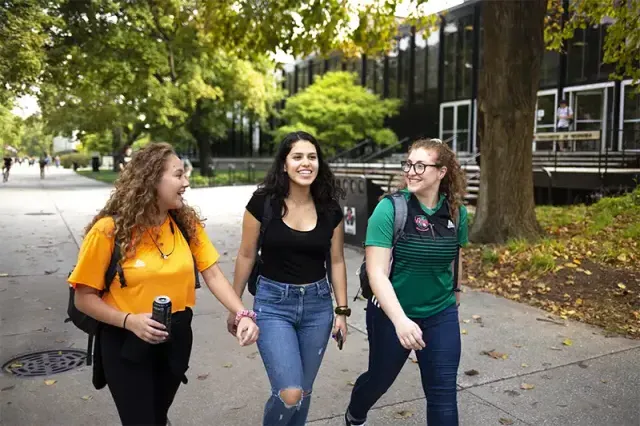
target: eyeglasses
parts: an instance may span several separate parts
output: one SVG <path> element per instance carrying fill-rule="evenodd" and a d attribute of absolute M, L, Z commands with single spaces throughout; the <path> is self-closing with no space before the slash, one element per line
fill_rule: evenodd
<path fill-rule="evenodd" d="M 404 173 L 410 173 L 412 166 L 416 174 L 421 175 L 424 173 L 427 167 L 432 167 L 439 168 L 442 166 L 438 164 L 412 163 L 408 161 L 401 161 L 401 168 Z"/>

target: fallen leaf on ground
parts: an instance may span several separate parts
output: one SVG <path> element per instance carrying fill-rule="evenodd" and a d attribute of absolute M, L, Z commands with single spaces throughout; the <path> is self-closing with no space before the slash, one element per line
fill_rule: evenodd
<path fill-rule="evenodd" d="M 530 366 L 529 365 L 525 363 L 522 363 L 521 366 L 522 368 L 526 368 Z"/>
<path fill-rule="evenodd" d="M 475 376 L 479 374 L 479 372 L 477 370 L 473 369 L 471 370 L 469 370 L 465 371 L 465 374 L 469 376 Z"/>
<path fill-rule="evenodd" d="M 579 367 L 584 369 L 588 368 L 588 366 L 584 361 L 580 361 L 578 364 Z"/>
<path fill-rule="evenodd" d="M 585 270 L 584 273 L 585 274 L 589 276 L 592 275 L 592 272 L 588 270 Z"/>
<path fill-rule="evenodd" d="M 624 289 L 623 290 L 627 288 L 625 284 L 621 283 L 618 283 L 617 285 L 620 289 Z"/>
<path fill-rule="evenodd" d="M 256 356 L 260 353 L 258 352 L 254 352 L 252 353 L 248 355 L 247 354 L 247 358 L 252 359 L 256 358 Z"/>
<path fill-rule="evenodd" d="M 505 359 L 505 361 L 508 357 L 508 355 L 504 353 L 497 352 L 493 349 L 489 351 L 483 351 L 482 350 L 481 355 L 486 355 L 491 357 L 495 359 Z"/>
<path fill-rule="evenodd" d="M 517 344 L 512 345 L 516 348 L 522 348 L 522 345 L 518 344 Z"/>
<path fill-rule="evenodd" d="M 204 380 L 208 378 L 209 374 L 210 373 L 207 373 L 199 375 L 197 377 L 198 380 Z"/>
<path fill-rule="evenodd" d="M 46 275 L 50 275 L 53 274 L 59 270 L 61 268 L 57 268 L 54 270 L 46 270 L 44 271 Z"/>
<path fill-rule="evenodd" d="M 402 410 L 395 413 L 394 412 L 394 417 L 397 419 L 405 419 L 409 418 L 413 416 L 413 412 L 408 410 Z"/>
<path fill-rule="evenodd" d="M 44 383 L 49 386 L 50 386 L 56 383 L 58 381 L 51 379 L 49 380 L 45 380 Z"/>
<path fill-rule="evenodd" d="M 514 423 L 514 421 L 510 419 L 506 418 L 500 418 L 499 421 L 500 424 L 505 425 L 513 425 Z"/>
<path fill-rule="evenodd" d="M 461 334 L 465 335 L 469 334 L 468 333 L 466 329 L 462 329 L 461 332 Z"/>
<path fill-rule="evenodd" d="M 470 320 L 466 319 L 462 321 L 464 322 L 463 323 L 467 324 L 470 323 Z"/>
<path fill-rule="evenodd" d="M 564 267 L 565 266 L 569 268 L 577 268 L 577 265 L 573 263 L 565 263 Z"/>
<path fill-rule="evenodd" d="M 347 385 L 351 386 L 355 386 L 355 383 L 352 381 L 347 381 Z"/>
<path fill-rule="evenodd" d="M 224 366 L 222 367 L 227 368 L 231 368 L 233 364 L 231 363 L 226 363 L 222 365 Z"/>
<path fill-rule="evenodd" d="M 472 319 L 476 321 L 481 320 L 481 316 L 477 315 L 472 315 Z"/>
<path fill-rule="evenodd" d="M 558 351 L 560 351 L 563 349 L 556 347 L 550 347 L 550 349 Z"/>
<path fill-rule="evenodd" d="M 563 345 L 568 346 L 572 346 L 572 340 L 568 338 L 562 341 Z"/>
<path fill-rule="evenodd" d="M 15 385 L 10 385 L 12 386 L 8 386 L 1 389 L 0 391 L 6 391 L 11 390 L 15 388 Z"/>
<path fill-rule="evenodd" d="M 91 400 L 92 398 L 92 396 L 88 395 L 84 395 L 86 396 L 82 396 L 82 399 L 86 401 Z"/>
<path fill-rule="evenodd" d="M 521 389 L 526 390 L 531 390 L 535 388 L 535 385 L 530 384 L 526 383 L 522 383 L 520 386 Z"/>
<path fill-rule="evenodd" d="M 18 368 L 23 367 L 23 364 L 21 363 L 14 363 L 10 365 L 10 368 Z"/>

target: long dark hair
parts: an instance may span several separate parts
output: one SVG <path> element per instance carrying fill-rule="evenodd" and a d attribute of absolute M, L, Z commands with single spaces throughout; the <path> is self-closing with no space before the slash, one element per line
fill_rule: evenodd
<path fill-rule="evenodd" d="M 283 200 L 288 196 L 290 188 L 289 176 L 284 170 L 286 159 L 292 148 L 293 144 L 299 141 L 306 141 L 312 143 L 316 148 L 319 166 L 318 174 L 311 186 L 311 194 L 319 214 L 336 208 L 336 204 L 345 194 L 344 190 L 338 183 L 323 155 L 319 142 L 311 134 L 301 131 L 296 131 L 286 135 L 280 144 L 273 163 L 269 171 L 255 193 L 271 197 L 284 206 L 283 217 L 287 214 L 287 207 Z"/>

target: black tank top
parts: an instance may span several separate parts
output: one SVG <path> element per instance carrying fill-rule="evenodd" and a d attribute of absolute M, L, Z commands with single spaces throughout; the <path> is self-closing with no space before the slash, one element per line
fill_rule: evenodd
<path fill-rule="evenodd" d="M 325 260 L 326 254 L 329 249 L 333 232 L 344 216 L 338 203 L 325 212 L 316 207 L 318 219 L 315 229 L 308 231 L 299 231 L 292 229 L 285 224 L 281 218 L 282 202 L 273 201 L 272 206 L 273 215 L 265 232 L 262 249 L 262 256 L 263 264 L 261 272 L 264 277 L 278 282 L 290 284 L 305 284 L 318 281 L 326 276 Z M 265 195 L 255 193 L 245 207 L 258 221 L 262 221 Z"/>

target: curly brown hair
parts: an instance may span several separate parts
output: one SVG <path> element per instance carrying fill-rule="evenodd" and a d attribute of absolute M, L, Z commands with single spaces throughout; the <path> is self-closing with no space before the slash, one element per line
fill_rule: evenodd
<path fill-rule="evenodd" d="M 409 154 L 416 149 L 423 149 L 435 151 L 438 157 L 438 164 L 447 168 L 447 173 L 440 183 L 439 192 L 445 195 L 449 204 L 451 217 L 457 217 L 457 213 L 463 202 L 467 184 L 466 179 L 466 174 L 458 162 L 455 154 L 448 144 L 436 138 L 430 139 L 419 139 L 412 143 L 408 151 Z M 407 182 L 403 179 L 398 189 L 404 189 Z"/>
<path fill-rule="evenodd" d="M 129 258 L 133 256 L 141 238 L 142 233 L 157 225 L 157 220 L 160 214 L 157 202 L 157 187 L 165 171 L 165 163 L 169 157 L 176 154 L 172 146 L 167 143 L 150 143 L 132 156 L 131 160 L 122 171 L 106 204 L 85 229 L 85 233 L 89 232 L 96 222 L 105 217 L 113 217 L 115 223 L 114 236 L 119 241 L 123 258 Z M 202 226 L 203 220 L 193 207 L 187 206 L 185 202 L 180 209 L 172 210 L 172 214 L 183 227 L 189 235 L 184 238 L 195 239 L 198 226 Z"/>

